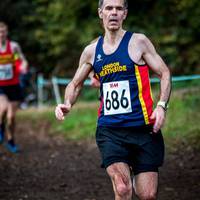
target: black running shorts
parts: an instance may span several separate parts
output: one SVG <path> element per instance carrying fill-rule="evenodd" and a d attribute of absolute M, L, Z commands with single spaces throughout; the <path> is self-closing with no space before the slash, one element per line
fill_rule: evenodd
<path fill-rule="evenodd" d="M 164 143 L 161 131 L 157 133 L 152 133 L 152 126 L 143 126 L 139 127 L 97 127 L 96 134 L 96 141 L 100 151 L 102 158 L 102 167 L 106 168 L 110 165 L 117 162 L 123 162 L 128 164 L 132 168 L 135 175 L 144 172 L 150 172 L 148 171 L 158 172 L 158 168 L 163 164 L 164 156 Z"/>
<path fill-rule="evenodd" d="M 23 99 L 22 89 L 21 88 L 19 84 L 15 85 L 5 86 L 0 86 L 0 95 L 4 95 L 8 97 L 7 98 L 11 101 L 22 101 Z"/>

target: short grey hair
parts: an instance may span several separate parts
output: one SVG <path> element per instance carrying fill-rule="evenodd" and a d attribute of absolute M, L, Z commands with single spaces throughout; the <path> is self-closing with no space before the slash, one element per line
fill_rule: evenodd
<path fill-rule="evenodd" d="M 98 7 L 101 8 L 102 8 L 104 1 L 105 0 L 99 0 Z M 126 0 L 124 0 L 124 6 L 127 10 L 128 6 L 128 1 Z"/>

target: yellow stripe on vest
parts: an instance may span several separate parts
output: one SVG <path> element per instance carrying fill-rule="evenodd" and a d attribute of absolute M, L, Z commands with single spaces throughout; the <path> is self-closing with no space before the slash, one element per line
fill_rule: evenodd
<path fill-rule="evenodd" d="M 5 55 L 0 55 L 0 64 L 2 64 L 13 63 L 14 61 L 13 55 L 12 54 L 9 54 Z"/>

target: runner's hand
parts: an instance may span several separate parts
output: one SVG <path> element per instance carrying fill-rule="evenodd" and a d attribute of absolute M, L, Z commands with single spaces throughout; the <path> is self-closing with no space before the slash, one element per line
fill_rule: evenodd
<path fill-rule="evenodd" d="M 165 112 L 163 108 L 159 106 L 157 106 L 153 112 L 150 118 L 153 120 L 155 120 L 155 122 L 153 128 L 153 132 L 156 133 L 161 129 L 164 124 L 165 120 Z"/>
<path fill-rule="evenodd" d="M 66 103 L 67 104 L 58 104 L 55 109 L 55 115 L 58 120 L 64 120 L 65 116 L 71 109 L 71 104 L 68 100 Z"/>
<path fill-rule="evenodd" d="M 91 83 L 90 81 L 90 84 L 91 86 L 95 88 L 99 88 L 100 87 L 100 83 L 99 80 L 94 77 L 90 78 Z"/>

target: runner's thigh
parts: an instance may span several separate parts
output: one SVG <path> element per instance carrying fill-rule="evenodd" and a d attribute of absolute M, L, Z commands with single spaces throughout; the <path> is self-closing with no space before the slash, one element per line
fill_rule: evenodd
<path fill-rule="evenodd" d="M 8 104 L 9 102 L 7 97 L 5 96 L 7 95 L 1 94 L 0 95 L 0 112 L 5 112 L 8 106 Z"/>
<path fill-rule="evenodd" d="M 134 177 L 133 185 L 134 185 L 135 192 L 139 197 L 143 197 L 144 199 L 149 197 L 156 196 L 157 192 L 158 184 L 158 172 L 142 172 L 144 173 L 140 173 Z"/>

